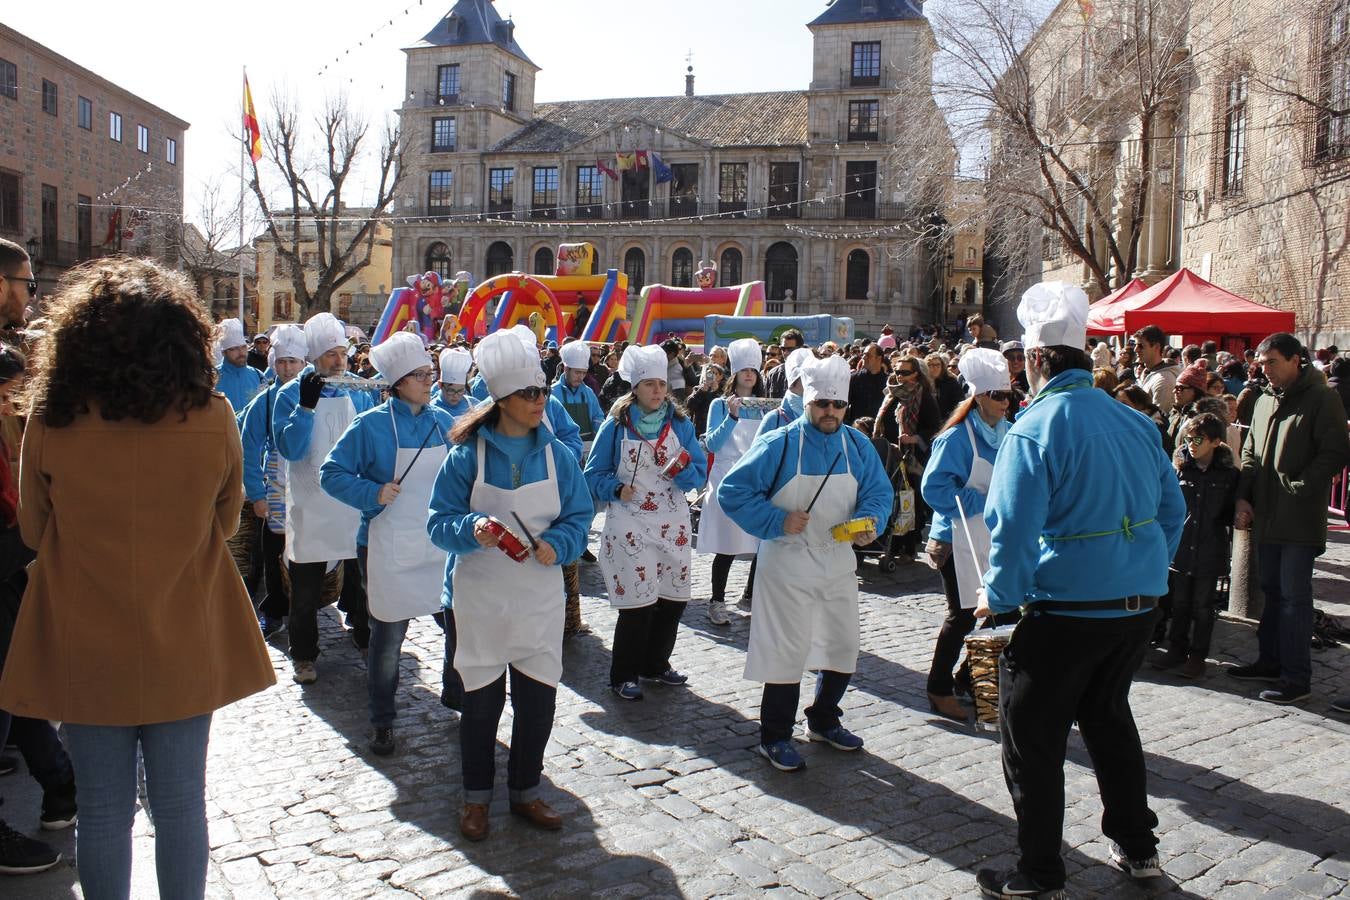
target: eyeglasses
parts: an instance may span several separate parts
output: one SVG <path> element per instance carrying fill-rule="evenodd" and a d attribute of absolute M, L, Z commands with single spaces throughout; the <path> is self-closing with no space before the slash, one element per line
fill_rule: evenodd
<path fill-rule="evenodd" d="M 466 391 L 466 386 L 460 386 L 456 387 L 448 386 L 443 381 L 441 391 L 444 396 L 456 396 L 463 395 Z"/>
<path fill-rule="evenodd" d="M 547 398 L 550 394 L 550 388 L 547 386 L 542 387 L 532 386 L 513 392 L 511 396 L 517 396 L 531 402 L 535 401 L 541 398 Z"/>
<path fill-rule="evenodd" d="M 821 411 L 831 409 L 842 410 L 848 407 L 848 401 L 844 400 L 814 400 L 811 404 Z"/>
<path fill-rule="evenodd" d="M 986 396 L 996 402 L 1013 401 L 1017 395 L 1013 391 L 998 390 L 986 392 Z"/>
<path fill-rule="evenodd" d="M 429 383 L 436 380 L 436 374 L 432 369 L 414 371 L 409 373 L 405 377 L 412 380 L 424 383 Z"/>

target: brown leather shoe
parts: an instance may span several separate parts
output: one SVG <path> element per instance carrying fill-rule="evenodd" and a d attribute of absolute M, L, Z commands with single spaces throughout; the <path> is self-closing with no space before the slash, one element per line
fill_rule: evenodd
<path fill-rule="evenodd" d="M 510 813 L 524 818 L 537 827 L 547 830 L 558 830 L 562 828 L 563 822 L 562 816 L 555 811 L 539 798 L 528 803 L 510 803 Z"/>
<path fill-rule="evenodd" d="M 929 693 L 928 697 L 931 711 L 946 718 L 961 722 L 969 722 L 970 710 L 953 695 L 936 695 Z"/>
<path fill-rule="evenodd" d="M 489 831 L 488 808 L 486 804 L 465 803 L 462 810 L 460 820 L 460 830 L 464 837 L 473 842 L 481 841 L 487 837 Z"/>

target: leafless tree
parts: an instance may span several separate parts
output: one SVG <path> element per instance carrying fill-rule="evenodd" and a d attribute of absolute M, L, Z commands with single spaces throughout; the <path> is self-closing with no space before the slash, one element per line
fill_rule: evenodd
<path fill-rule="evenodd" d="M 352 110 L 344 97 L 329 99 L 314 121 L 314 138 L 306 135 L 296 103 L 276 95 L 262 117 L 263 159 L 253 168 L 250 186 L 261 208 L 265 238 L 273 242 L 277 256 L 288 269 L 300 319 L 330 309 L 332 295 L 371 261 L 378 223 L 386 217 L 404 173 L 402 136 L 394 123 L 387 124 L 370 159 L 371 137 L 367 120 Z M 369 166 L 376 182 L 373 198 L 366 200 L 355 194 Z M 302 246 L 314 246 L 314 257 L 308 261 Z M 284 196 L 290 205 L 282 210 L 275 200 Z"/>

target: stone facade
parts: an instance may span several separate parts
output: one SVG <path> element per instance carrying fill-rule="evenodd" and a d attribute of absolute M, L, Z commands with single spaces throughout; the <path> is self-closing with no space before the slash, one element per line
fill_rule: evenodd
<path fill-rule="evenodd" d="M 344 321 L 368 331 L 372 323 L 378 319 L 394 286 L 391 280 L 393 243 L 390 225 L 382 222 L 376 225 L 374 245 L 369 263 L 333 294 L 330 311 Z M 299 322 L 302 314 L 296 301 L 295 290 L 288 265 L 276 252 L 275 243 L 265 234 L 254 240 L 257 290 L 251 311 L 258 330 L 264 330 L 276 323 Z M 318 281 L 318 247 L 313 226 L 302 225 L 299 249 L 302 257 L 313 269 L 307 265 L 306 284 L 312 292 Z M 357 229 L 356 224 L 347 228 L 339 227 L 337 238 L 340 247 L 345 247 Z M 343 218 L 358 219 L 371 213 L 370 209 L 347 208 L 342 213 Z M 274 213 L 279 217 L 288 216 L 291 210 L 279 210 Z"/>
<path fill-rule="evenodd" d="M 49 295 L 63 271 L 82 260 L 117 252 L 154 257 L 176 266 L 183 207 L 184 136 L 189 124 L 0 23 L 0 236 L 22 245 L 37 239 L 40 291 Z"/>
<path fill-rule="evenodd" d="M 429 269 L 470 272 L 477 281 L 500 271 L 551 271 L 558 244 L 588 240 L 596 246 L 598 267 L 628 271 L 632 303 L 643 284 L 692 284 L 690 261 L 718 263 L 723 284 L 765 279 L 772 311 L 793 314 L 829 313 L 854 317 L 863 332 L 930 321 L 941 301 L 934 268 L 924 255 L 888 242 L 917 216 L 909 174 L 891 151 L 897 129 L 915 117 L 936 115 L 931 93 L 932 36 L 925 19 L 814 24 L 813 80 L 807 91 L 695 96 L 691 72 L 685 96 L 534 104 L 535 68 L 514 43 L 443 44 L 444 27 L 408 49 L 407 88 L 399 115 L 409 142 L 403 191 L 394 204 L 394 272 L 397 277 Z M 616 151 L 653 150 L 683 178 L 658 184 L 652 167 L 613 179 L 597 172 L 597 161 L 616 170 Z M 875 77 L 854 78 L 852 58 L 856 43 L 876 44 Z M 496 16 L 489 4 L 464 0 L 450 14 Z M 505 108 L 504 77 L 515 75 L 514 109 Z M 500 189 L 508 176 L 513 186 L 508 199 Z M 458 88 L 454 96 L 440 93 L 446 83 Z"/>

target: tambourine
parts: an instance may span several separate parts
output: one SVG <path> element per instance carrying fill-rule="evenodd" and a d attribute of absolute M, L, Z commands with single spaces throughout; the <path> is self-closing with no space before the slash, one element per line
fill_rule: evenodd
<path fill-rule="evenodd" d="M 856 536 L 876 531 L 876 520 L 872 517 L 860 517 L 838 524 L 831 529 L 831 533 L 835 541 L 840 543 L 851 542 Z"/>
<path fill-rule="evenodd" d="M 529 547 L 500 521 L 495 518 L 488 517 L 485 529 L 498 538 L 497 546 L 502 552 L 515 561 L 522 562 L 529 558 Z"/>
<path fill-rule="evenodd" d="M 692 459 L 691 455 L 687 450 L 681 449 L 678 455 L 667 463 L 661 471 L 661 476 L 668 480 L 672 480 L 688 467 Z"/>

